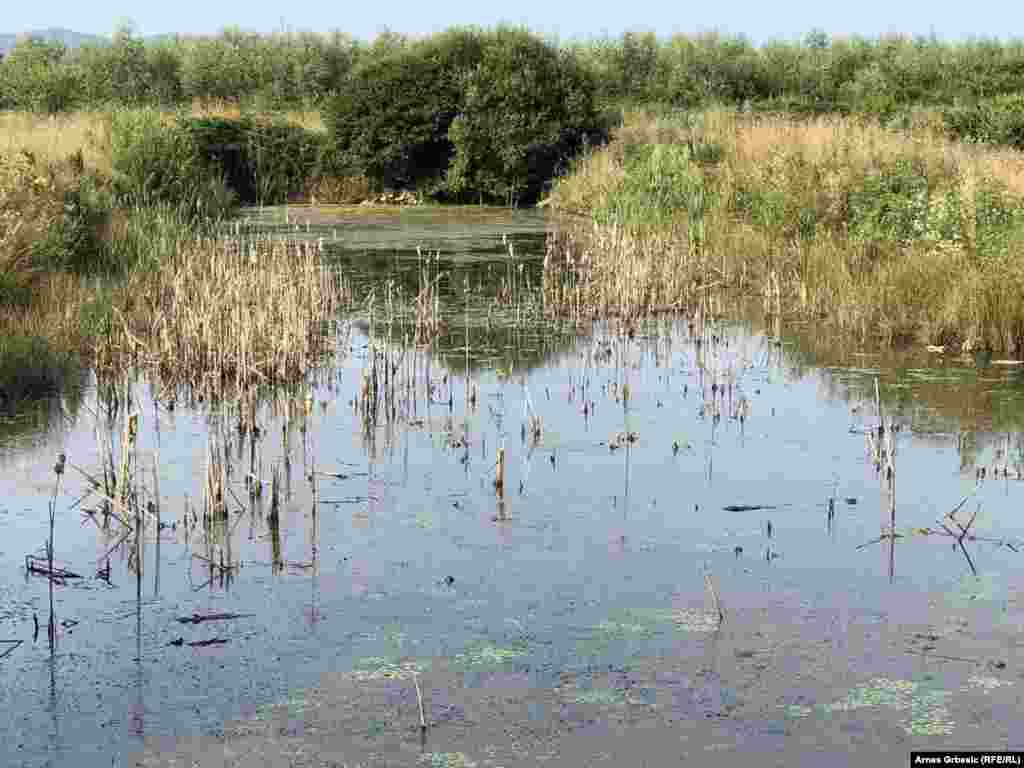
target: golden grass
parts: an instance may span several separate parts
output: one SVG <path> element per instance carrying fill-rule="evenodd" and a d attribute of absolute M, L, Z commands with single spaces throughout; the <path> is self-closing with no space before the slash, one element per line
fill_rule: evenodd
<path fill-rule="evenodd" d="M 0 155 L 12 155 L 22 151 L 28 151 L 44 164 L 63 161 L 80 151 L 87 168 L 109 175 L 110 169 L 110 152 L 109 148 L 110 124 L 109 113 L 99 112 L 80 112 L 56 115 L 44 115 L 22 112 L 0 112 Z"/>
<path fill-rule="evenodd" d="M 335 338 L 327 331 L 351 293 L 339 274 L 321 264 L 321 246 L 316 242 L 289 242 L 258 237 L 226 240 L 200 240 L 181 244 L 173 258 L 164 259 L 155 270 L 136 271 L 119 291 L 115 301 L 116 327 L 110 338 L 100 340 L 97 357 L 101 368 L 122 368 L 134 358 L 155 372 L 166 391 L 174 393 L 183 388 L 195 396 L 217 398 L 263 384 L 299 383 L 325 355 L 333 353 Z"/>
<path fill-rule="evenodd" d="M 81 111 L 55 115 L 38 114 L 25 112 L 0 112 L 0 155 L 11 155 L 23 150 L 30 152 L 43 163 L 62 161 L 80 151 L 87 167 L 109 177 L 111 164 L 110 147 L 110 111 Z M 235 102 L 196 102 L 191 107 L 192 117 L 219 117 L 237 119 L 247 113 Z M 313 131 L 322 132 L 326 130 L 320 111 L 311 110 L 307 111 L 292 110 L 282 114 L 288 123 Z M 165 109 L 162 113 L 166 121 L 172 121 L 178 113 Z"/>

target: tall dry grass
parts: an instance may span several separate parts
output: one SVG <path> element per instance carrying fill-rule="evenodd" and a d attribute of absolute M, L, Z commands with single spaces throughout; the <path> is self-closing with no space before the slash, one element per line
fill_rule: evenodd
<path fill-rule="evenodd" d="M 585 157 L 556 186 L 551 199 L 557 209 L 590 215 L 594 223 L 572 245 L 563 237 L 550 243 L 548 289 L 556 303 L 567 284 L 573 307 L 633 314 L 656 305 L 694 302 L 696 286 L 713 286 L 784 302 L 788 311 L 834 319 L 843 327 L 885 342 L 916 340 L 1024 352 L 1024 261 L 1019 258 L 1024 225 L 1024 156 L 1014 151 L 951 142 L 939 137 L 927 120 L 898 133 L 869 122 L 832 116 L 803 120 L 712 111 L 698 114 L 629 113 L 608 148 Z"/>
<path fill-rule="evenodd" d="M 317 242 L 276 240 L 260 237 L 245 237 L 237 239 L 203 239 L 181 244 L 174 255 L 149 270 L 137 270 L 116 294 L 114 330 L 98 345 L 97 358 L 101 368 L 119 368 L 135 360 L 156 373 L 163 387 L 172 397 L 183 389 L 191 396 L 217 398 L 255 386 L 299 383 L 322 359 L 335 351 L 338 312 L 351 296 L 342 275 L 322 264 L 322 245 Z"/>
<path fill-rule="evenodd" d="M 78 152 L 82 153 L 86 167 L 109 177 L 111 168 L 110 145 L 111 111 L 83 111 L 50 115 L 25 112 L 0 112 L 0 155 L 12 155 L 24 150 L 31 153 L 42 162 L 62 161 Z M 192 117 L 218 117 L 238 119 L 247 114 L 236 102 L 196 100 L 191 106 L 190 113 Z M 293 110 L 282 113 L 288 123 L 313 131 L 322 132 L 326 130 L 319 110 Z M 172 110 L 163 110 L 162 114 L 169 124 L 180 114 Z"/>
<path fill-rule="evenodd" d="M 86 167 L 109 176 L 110 170 L 110 122 L 109 113 L 92 111 L 50 115 L 44 115 L 22 112 L 0 112 L 0 155 L 15 155 L 26 150 L 42 163 L 59 162 L 81 152 Z"/>

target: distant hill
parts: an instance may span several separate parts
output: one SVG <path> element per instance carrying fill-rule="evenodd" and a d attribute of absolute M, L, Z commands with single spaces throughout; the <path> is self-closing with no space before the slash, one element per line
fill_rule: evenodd
<path fill-rule="evenodd" d="M 59 41 L 70 49 L 76 48 L 86 43 L 101 44 L 109 42 L 109 38 L 96 35 L 84 34 L 61 28 L 48 28 L 28 33 L 34 38 L 46 41 Z M 19 35 L 0 33 L 0 54 L 4 53 L 14 47 L 16 41 Z"/>

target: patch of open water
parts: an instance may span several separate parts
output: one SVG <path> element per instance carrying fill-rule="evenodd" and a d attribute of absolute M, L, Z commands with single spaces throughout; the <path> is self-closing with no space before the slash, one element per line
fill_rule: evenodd
<path fill-rule="evenodd" d="M 140 420 L 139 471 L 148 477 L 157 452 L 162 516 L 176 528 L 146 534 L 138 568 L 116 534 L 73 503 L 88 487 L 82 474 L 69 470 L 57 499 L 56 560 L 83 576 L 55 590 L 59 640 L 52 655 L 46 642 L 47 582 L 25 572 L 25 554 L 42 554 L 56 453 L 89 473 L 97 467 L 95 393 L 57 408 L 38 425 L 0 436 L 0 642 L 0 680 L 0 763 L 31 766 L 133 766 L 132 754 L 173 749 L 178 737 L 222 734 L 229 721 L 261 722 L 283 706 L 295 740 L 313 723 L 301 691 L 339 679 L 353 702 L 348 727 L 359 730 L 367 756 L 398 749 L 394 764 L 536 764 L 543 747 L 613 752 L 616 729 L 714 722 L 709 742 L 688 749 L 705 760 L 736 749 L 810 755 L 840 736 L 863 748 L 881 733 L 893 749 L 942 744 L 1021 746 L 1009 730 L 1020 686 L 1021 540 L 1020 434 L 1002 406 L 1023 391 L 1017 369 L 842 350 L 802 327 L 776 338 L 756 321 L 720 321 L 696 338 L 684 320 L 651 320 L 627 338 L 601 322 L 577 336 L 530 320 L 512 332 L 473 316 L 468 385 L 457 297 L 447 333 L 433 352 L 407 352 L 401 364 L 432 385 L 398 408 L 395 420 L 366 429 L 355 407 L 371 347 L 402 349 L 400 328 L 355 326 L 336 368 L 314 386 L 308 416 L 287 420 L 264 407 L 258 413 L 263 464 L 283 463 L 285 492 L 279 528 L 268 525 L 265 504 L 248 504 L 242 481 L 249 446 L 237 445 L 230 520 L 216 541 L 184 523 L 187 509 L 200 505 L 210 420 L 203 410 L 157 410 L 144 379 L 133 386 Z M 324 238 L 363 293 L 389 279 L 415 287 L 418 243 L 439 251 L 446 295 L 507 275 L 507 244 L 536 271 L 546 222 L 534 213 L 476 212 L 477 221 L 420 211 L 375 221 L 319 220 L 297 234 Z M 897 421 L 897 538 L 861 548 L 889 525 L 889 495 L 866 451 L 864 431 L 875 425 L 874 376 L 880 376 L 884 410 Z M 940 520 L 966 495 L 977 541 L 965 541 L 976 576 L 953 538 L 936 536 Z M 413 670 L 427 687 L 430 748 L 406 744 L 417 720 Z M 514 722 L 520 751 L 483 738 L 485 712 Z M 241 566 L 224 578 L 201 559 L 222 552 Z M 506 451 L 504 498 L 493 487 L 497 448 Z M 719 628 L 704 575 L 709 574 L 727 614 Z M 245 613 L 232 620 L 180 623 L 195 613 Z M 505 690 L 520 705 L 511 716 L 489 694 Z M 540 416 L 542 431 L 522 436 L 530 414 Z"/>

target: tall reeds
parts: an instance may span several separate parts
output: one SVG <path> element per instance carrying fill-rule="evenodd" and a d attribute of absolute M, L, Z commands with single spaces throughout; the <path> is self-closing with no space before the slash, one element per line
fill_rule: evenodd
<path fill-rule="evenodd" d="M 218 398 L 230 393 L 240 393 L 250 386 L 299 382 L 320 360 L 336 351 L 337 314 L 350 297 L 343 276 L 321 263 L 322 243 L 273 240 L 262 236 L 225 239 L 201 239 L 180 244 L 176 251 L 150 270 L 137 270 L 115 299 L 116 324 L 109 338 L 102 339 L 101 358 L 114 368 L 134 359 L 155 372 L 168 393 L 185 387 L 192 396 Z"/>

